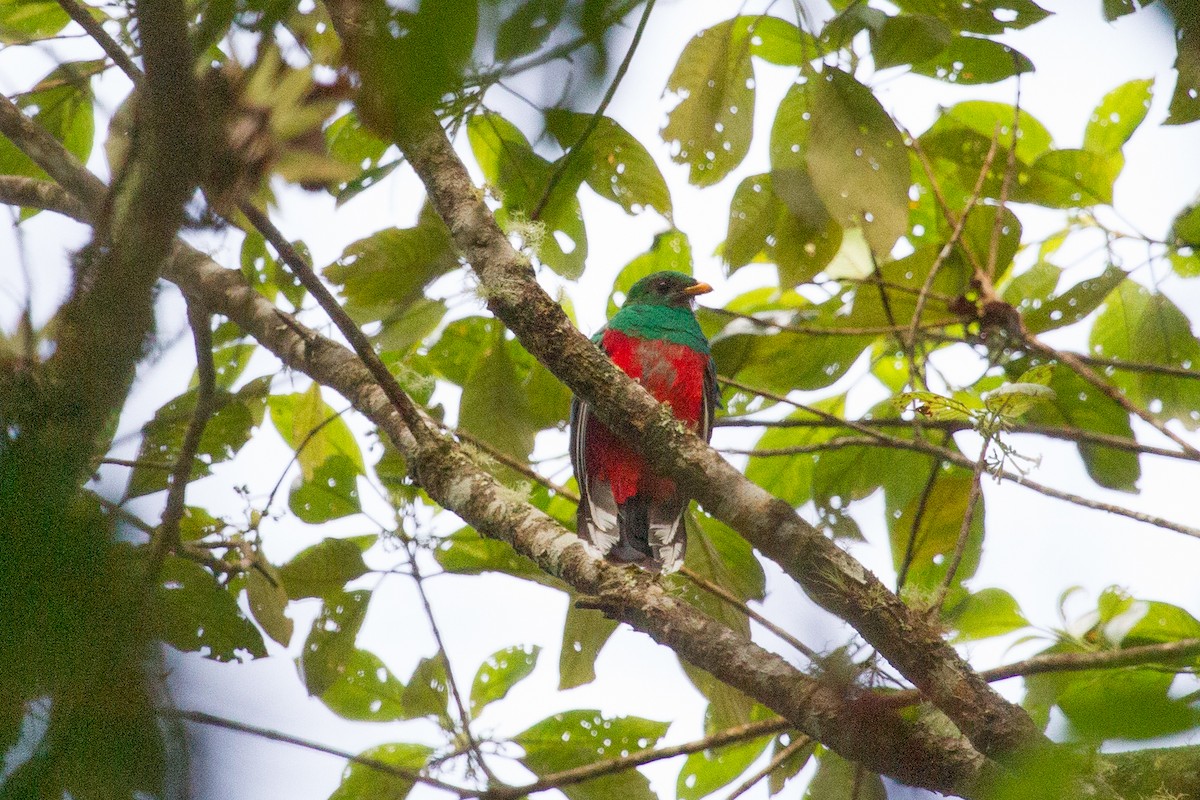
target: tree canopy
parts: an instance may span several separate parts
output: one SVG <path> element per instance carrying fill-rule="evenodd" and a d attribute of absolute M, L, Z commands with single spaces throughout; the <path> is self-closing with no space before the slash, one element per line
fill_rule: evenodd
<path fill-rule="evenodd" d="M 1200 14 L 1185 0 L 1102 0 L 1092 12 L 1115 25 L 1157 14 L 1175 48 L 1173 73 L 1102 87 L 1079 142 L 1059 140 L 1021 101 L 1022 87 L 1054 79 L 1052 53 L 1018 52 L 1011 39 L 1052 16 L 1033 0 L 831 0 L 825 4 L 748 3 L 688 33 L 656 108 L 615 111 L 622 87 L 641 80 L 635 55 L 654 49 L 655 0 L 320 0 L 143 0 L 91 6 L 79 0 L 0 0 L 0 57 L 53 69 L 7 71 L 0 111 L 0 201 L 12 209 L 11 302 L 0 317 L 0 754 L 0 797 L 173 797 L 187 794 L 187 742 L 200 730 L 236 731 L 342 756 L 347 765 L 332 798 L 472 797 L 511 800 L 549 791 L 576 800 L 671 796 L 639 768 L 669 762 L 679 800 L 750 793 L 832 800 L 897 796 L 908 786 L 971 799 L 1200 797 L 1197 691 L 1200 609 L 1122 589 L 1130 565 L 1095 554 L 1112 585 L 1095 595 L 1063 581 L 1057 608 L 1024 608 L 1013 585 L 986 585 L 980 568 L 1009 535 L 989 507 L 1005 488 L 1053 501 L 1063 529 L 1117 520 L 1118 536 L 1200 538 L 1200 526 L 1137 502 L 1151 466 L 1191 471 L 1200 459 L 1200 347 L 1188 298 L 1200 273 L 1200 197 L 1143 232 L 1123 217 L 1115 193 L 1131 138 L 1200 121 Z M 726 279 L 718 301 L 699 308 L 723 392 L 713 448 L 698 439 L 600 353 L 579 327 L 575 304 L 612 315 L 637 279 L 663 269 Z M 693 497 L 685 568 L 664 577 L 596 560 L 573 533 L 576 499 L 564 434 L 572 393 Z M 395 740 L 352 753 L 261 724 L 189 709 L 164 675 L 192 658 L 231 663 L 295 657 L 295 682 L 338 718 L 395 732 Z M 668 720 L 574 705 L 568 693 L 543 720 L 513 727 L 520 688 L 558 645 L 557 685 L 562 692 L 595 682 L 600 650 L 629 646 L 634 635 L 667 647 L 707 706 L 696 740 L 677 745 Z M 513 642 L 476 664 L 458 658 L 443 633 L 462 622 L 433 603 L 435 578 L 475 604 L 523 581 L 567 602 L 560 631 L 513 622 Z M 906 126 L 888 86 L 898 80 L 961 87 L 961 100 L 927 109 L 923 128 Z M 840 641 L 810 640 L 772 598 L 798 591 L 846 627 Z M 395 638 L 426 647 L 403 672 L 364 643 L 368 614 L 396 619 Z M 604 261 L 617 238 L 609 209 L 656 235 L 623 267 Z M 714 254 L 694 248 L 700 216 L 678 210 L 720 196 L 723 236 Z M 344 234 L 365 208 L 389 208 L 398 193 L 416 213 L 361 236 Z M 1068 471 L 1039 469 L 1039 452 L 1062 442 L 1078 454 Z M 155 363 L 187 351 L 189 368 L 162 383 Z M 1196 175 L 1169 174 L 1161 182 L 1200 191 Z M 661 114 L 658 136 L 634 135 Z"/>

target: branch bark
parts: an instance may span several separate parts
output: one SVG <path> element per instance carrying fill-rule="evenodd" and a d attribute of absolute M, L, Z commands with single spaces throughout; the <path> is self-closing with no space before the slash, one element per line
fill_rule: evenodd
<path fill-rule="evenodd" d="M 680 427 L 667 410 L 615 366 L 573 326 L 559 307 L 538 285 L 529 261 L 516 252 L 496 223 L 432 114 L 410 120 L 405 128 L 390 131 L 427 188 L 431 202 L 449 228 L 459 248 L 478 276 L 490 309 L 517 337 L 523 346 L 578 395 L 585 398 L 615 433 L 634 443 L 655 467 L 670 475 L 711 513 L 729 524 L 800 583 L 816 603 L 852 624 L 873 646 L 953 720 L 981 752 L 997 755 L 1043 739 L 1025 712 L 993 691 L 942 638 L 939 631 L 902 603 L 876 577 L 797 515 L 794 509 L 753 484 L 696 437 Z M 336 26 L 341 3 L 330 2 Z"/>

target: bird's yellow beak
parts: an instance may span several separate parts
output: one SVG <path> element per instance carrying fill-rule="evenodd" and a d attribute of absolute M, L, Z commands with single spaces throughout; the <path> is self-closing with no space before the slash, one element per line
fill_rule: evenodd
<path fill-rule="evenodd" d="M 690 296 L 695 296 L 705 294 L 713 291 L 713 287 L 706 283 L 700 282 L 683 290 L 683 293 Z"/>

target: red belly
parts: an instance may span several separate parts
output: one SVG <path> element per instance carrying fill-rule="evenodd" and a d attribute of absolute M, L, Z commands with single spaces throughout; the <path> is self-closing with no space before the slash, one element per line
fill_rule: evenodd
<path fill-rule="evenodd" d="M 601 347 L 620 368 L 640 383 L 658 400 L 670 405 L 675 416 L 694 430 L 698 429 L 703 408 L 704 376 L 709 356 L 681 345 L 659 340 L 647 340 L 629 336 L 619 331 L 609 330 L 604 333 Z M 663 501 L 675 496 L 675 482 L 651 473 L 643 458 L 593 417 L 589 424 L 587 448 L 587 467 L 590 475 L 611 485 L 615 501 L 620 504 L 637 493 L 656 501 Z"/>

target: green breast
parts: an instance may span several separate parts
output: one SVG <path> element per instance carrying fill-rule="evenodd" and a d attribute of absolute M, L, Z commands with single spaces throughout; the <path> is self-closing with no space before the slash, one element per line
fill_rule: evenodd
<path fill-rule="evenodd" d="M 648 339 L 660 339 L 685 346 L 695 351 L 706 354 L 710 352 L 708 343 L 693 312 L 688 309 L 657 305 L 634 304 L 623 307 L 608 323 L 608 328 L 620 331 L 628 335 Z"/>

